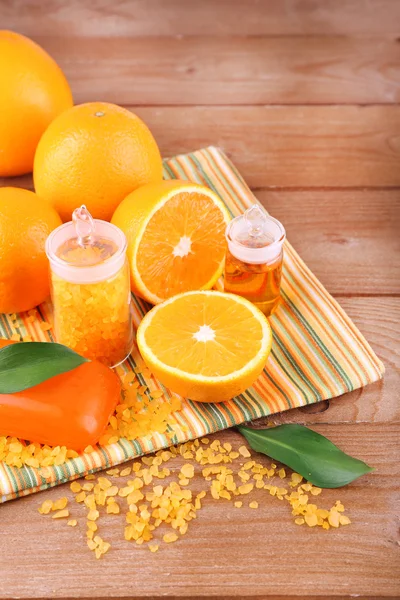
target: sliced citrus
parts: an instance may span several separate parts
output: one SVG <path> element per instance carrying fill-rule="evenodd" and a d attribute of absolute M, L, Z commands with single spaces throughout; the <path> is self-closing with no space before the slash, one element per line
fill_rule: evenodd
<path fill-rule="evenodd" d="M 253 304 L 239 296 L 215 291 L 200 291 L 180 294 L 153 308 L 140 323 L 137 334 L 137 342 L 144 361 L 159 381 L 178 394 L 202 402 L 214 402 L 227 400 L 245 391 L 257 378 L 262 372 L 271 349 L 272 335 L 268 320 Z"/>
<path fill-rule="evenodd" d="M 172 180 L 143 186 L 128 195 L 118 207 L 113 215 L 112 223 L 116 225 L 126 234 L 128 241 L 128 253 L 131 269 L 132 291 L 152 303 L 156 304 L 179 293 L 192 290 L 209 289 L 214 285 L 222 271 L 225 252 L 225 230 L 230 218 L 225 206 L 218 196 L 207 187 L 185 181 Z"/>

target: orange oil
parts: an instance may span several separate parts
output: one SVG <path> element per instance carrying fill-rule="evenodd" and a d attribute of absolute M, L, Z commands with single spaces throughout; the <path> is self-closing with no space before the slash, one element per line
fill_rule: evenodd
<path fill-rule="evenodd" d="M 246 263 L 233 256 L 228 249 L 226 254 L 224 287 L 225 292 L 234 293 L 243 297 L 255 304 L 267 317 L 278 307 L 280 300 L 280 289 L 282 273 L 282 267 L 283 253 L 271 264 L 256 264 Z"/>

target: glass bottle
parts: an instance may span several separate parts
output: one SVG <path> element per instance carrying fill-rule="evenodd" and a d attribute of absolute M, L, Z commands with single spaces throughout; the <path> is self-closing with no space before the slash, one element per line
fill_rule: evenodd
<path fill-rule="evenodd" d="M 226 292 L 234 293 L 252 301 L 267 317 L 276 309 L 280 300 L 280 291 L 283 257 L 283 246 L 286 236 L 285 230 L 280 222 L 269 216 L 259 205 L 255 204 L 242 215 L 232 220 L 226 229 L 227 251 L 225 266 L 224 287 Z"/>
<path fill-rule="evenodd" d="M 92 218 L 84 205 L 74 211 L 71 222 L 63 224 L 52 232 L 46 242 L 46 252 L 50 262 L 51 291 L 54 313 L 54 324 L 56 340 L 89 359 L 96 359 L 110 367 L 114 367 L 124 361 L 131 352 L 133 341 L 129 264 L 126 255 L 127 242 L 124 234 L 120 229 L 108 222 Z"/>

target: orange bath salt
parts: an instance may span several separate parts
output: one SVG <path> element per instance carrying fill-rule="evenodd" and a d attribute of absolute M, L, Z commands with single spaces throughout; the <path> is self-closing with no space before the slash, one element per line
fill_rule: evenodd
<path fill-rule="evenodd" d="M 70 488 L 73 493 L 77 493 L 81 491 L 81 486 L 78 481 L 74 481 L 70 484 Z"/>
<path fill-rule="evenodd" d="M 163 537 L 163 541 L 166 543 L 172 543 L 176 541 L 177 541 L 178 537 L 176 534 L 171 533 L 169 534 L 165 534 Z"/>
<path fill-rule="evenodd" d="M 52 514 L 52 519 L 59 519 L 69 517 L 69 511 L 68 509 L 64 509 L 57 512 L 53 515 Z"/>
<path fill-rule="evenodd" d="M 64 509 L 67 505 L 68 503 L 68 499 L 67 497 L 63 497 L 53 503 L 52 508 L 53 511 L 60 510 Z"/>
<path fill-rule="evenodd" d="M 98 511 L 94 509 L 90 510 L 87 516 L 87 519 L 90 521 L 96 521 L 99 517 L 99 511 Z"/>
<path fill-rule="evenodd" d="M 96 359 L 108 366 L 113 366 L 121 362 L 129 353 L 132 342 L 131 335 L 129 293 L 129 267 L 127 261 L 114 277 L 97 283 L 80 284 L 66 281 L 53 272 L 51 274 L 55 327 L 57 341 L 71 348 L 78 353 L 92 360 Z"/>
<path fill-rule="evenodd" d="M 44 514 L 48 514 L 51 512 L 53 504 L 51 500 L 47 500 L 43 502 L 43 504 L 38 508 L 39 513 Z"/>

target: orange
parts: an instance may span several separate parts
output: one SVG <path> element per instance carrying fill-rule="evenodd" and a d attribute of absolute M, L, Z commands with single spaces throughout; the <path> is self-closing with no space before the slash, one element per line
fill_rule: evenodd
<path fill-rule="evenodd" d="M 64 221 L 70 221 L 73 210 L 84 203 L 94 218 L 109 220 L 119 203 L 131 192 L 141 185 L 162 180 L 162 160 L 156 143 L 150 131 L 140 118 L 125 109 L 109 103 L 94 102 L 77 106 L 65 112 L 52 122 L 41 139 L 36 152 L 34 164 L 34 181 L 36 192 L 52 203 Z"/>
<path fill-rule="evenodd" d="M 16 176 L 32 171 L 35 150 L 41 136 L 51 121 L 62 112 L 73 105 L 71 91 L 64 74 L 52 58 L 38 45 L 22 35 L 10 31 L 0 30 L 0 88 L 1 92 L 0 111 L 0 176 Z"/>
<path fill-rule="evenodd" d="M 229 220 L 229 215 L 222 201 L 213 191 L 206 187 L 186 181 L 171 180 L 144 186 L 127 196 L 114 213 L 112 223 L 116 225 L 126 234 L 128 241 L 128 256 L 131 268 L 132 291 L 152 303 L 156 304 L 178 293 L 191 290 L 210 289 L 216 282 L 222 271 L 225 253 L 225 230 Z"/>
<path fill-rule="evenodd" d="M 45 253 L 45 241 L 50 232 L 61 224 L 61 219 L 52 206 L 32 192 L 24 189 L 10 187 L 0 188 L 0 313 L 18 312 L 31 309 L 45 300 L 49 293 L 49 279 L 48 260 Z"/>
<path fill-rule="evenodd" d="M 137 330 L 137 342 L 144 361 L 160 382 L 175 392 L 190 399 L 205 402 L 213 402 L 227 400 L 243 392 L 252 385 L 262 372 L 271 349 L 272 335 L 267 318 L 250 302 L 239 296 L 213 291 L 202 291 L 180 294 L 155 307 L 145 315 Z"/>

